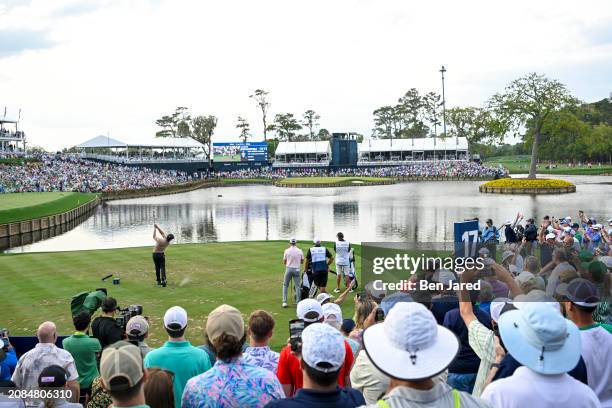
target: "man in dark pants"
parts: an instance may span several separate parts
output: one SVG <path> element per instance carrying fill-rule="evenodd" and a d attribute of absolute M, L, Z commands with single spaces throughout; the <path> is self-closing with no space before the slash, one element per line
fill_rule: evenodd
<path fill-rule="evenodd" d="M 321 246 L 321 241 L 316 238 L 313 240 L 314 246 L 309 249 L 306 256 L 305 271 L 307 271 L 311 268 L 314 283 L 321 293 L 325 293 L 328 279 L 329 266 L 333 261 L 334 257 L 327 248 Z"/>
<path fill-rule="evenodd" d="M 156 243 L 153 253 L 153 259 L 155 266 L 157 285 L 160 285 L 166 288 L 165 252 L 166 248 L 170 245 L 170 242 L 174 239 L 174 235 L 170 234 L 166 235 L 159 227 L 157 224 L 154 224 L 154 229 L 153 238 Z"/>

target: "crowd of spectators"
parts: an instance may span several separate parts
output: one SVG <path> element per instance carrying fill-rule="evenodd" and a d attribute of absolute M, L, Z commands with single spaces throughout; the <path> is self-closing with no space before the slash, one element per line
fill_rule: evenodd
<path fill-rule="evenodd" d="M 478 178 L 483 177 L 494 178 L 506 176 L 508 171 L 501 167 L 488 167 L 474 162 L 464 161 L 428 162 L 399 166 L 343 169 L 337 170 L 309 168 L 289 169 L 266 167 L 229 171 L 218 171 L 190 173 L 170 170 L 153 170 L 146 167 L 125 166 L 120 164 L 86 160 L 72 154 L 56 155 L 40 153 L 35 155 L 36 161 L 19 164 L 0 164 L 0 193 L 23 192 L 70 191 L 87 192 L 101 192 L 152 188 L 188 182 L 197 179 L 215 179 L 219 178 L 248 179 L 258 178 L 275 179 L 290 177 L 355 176 L 388 177 L 453 177 Z"/>
<path fill-rule="evenodd" d="M 441 161 L 439 162 L 427 162 L 398 166 L 364 167 L 333 170 L 322 168 L 267 168 L 249 169 L 211 173 L 208 177 L 245 179 L 254 178 L 277 179 L 291 177 L 334 177 L 339 176 L 362 177 L 447 177 L 473 178 L 488 177 L 492 178 L 508 176 L 508 171 L 502 167 L 488 167 L 475 162 L 465 161 Z"/>
<path fill-rule="evenodd" d="M 63 340 L 63 350 L 55 345 L 58 335 L 54 322 L 43 322 L 37 330 L 38 345 L 17 359 L 8 339 L 0 355 L 0 386 L 62 390 L 64 398 L 27 398 L 23 401 L 0 395 L 1 406 L 88 407 L 143 407 L 161 408 L 196 407 L 525 407 L 612 407 L 612 217 L 603 224 L 579 211 L 576 219 L 547 217 L 538 222 L 519 215 L 498 227 L 488 218 L 479 230 L 479 256 L 488 260 L 485 269 L 469 268 L 462 272 L 428 266 L 411 276 L 414 282 L 422 280 L 439 285 L 424 291 L 419 285 L 394 293 L 377 290 L 369 282 L 353 298 L 355 315 L 346 319 L 341 308 L 351 285 L 336 300 L 328 293 L 296 299 L 295 316 L 305 326 L 297 343 L 291 341 L 278 352 L 268 345 L 276 329 L 273 314 L 257 309 L 246 320 L 241 311 L 230 305 L 220 305 L 209 312 L 204 325 L 204 346 L 194 346 L 188 339 L 202 336 L 190 329 L 187 311 L 178 305 L 168 309 L 162 319 L 168 340 L 156 350 L 145 344 L 150 323 L 140 315 L 132 317 L 127 323 L 125 332 L 112 328 L 117 302 L 108 296 L 102 302 L 102 315 L 93 320 L 86 311 L 73 316 L 75 334 Z M 467 284 L 481 284 L 479 292 Z"/>
<path fill-rule="evenodd" d="M 23 192 L 69 191 L 88 192 L 98 192 L 152 188 L 192 181 L 192 177 L 184 172 L 164 170 L 155 171 L 144 167 L 131 167 L 93 161 L 84 160 L 72 155 L 56 155 L 42 154 L 37 156 L 38 162 L 28 162 L 22 165 L 6 165 L 0 164 L 0 193 Z"/>

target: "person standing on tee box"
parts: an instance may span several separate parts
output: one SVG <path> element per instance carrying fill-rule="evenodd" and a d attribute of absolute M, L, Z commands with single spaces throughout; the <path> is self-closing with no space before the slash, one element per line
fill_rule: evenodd
<path fill-rule="evenodd" d="M 289 242 L 290 244 L 288 248 L 284 251 L 283 260 L 285 267 L 285 273 L 283 282 L 282 301 L 282 307 L 287 308 L 287 293 L 290 281 L 293 280 L 294 285 L 295 301 L 296 305 L 300 299 L 300 270 L 301 266 L 304 262 L 304 256 L 302 250 L 297 247 L 297 242 L 295 238 L 291 238 Z"/>
<path fill-rule="evenodd" d="M 162 229 L 156 224 L 154 224 L 154 229 L 153 238 L 156 243 L 153 253 L 153 259 L 156 273 L 157 285 L 160 285 L 166 288 L 165 250 L 170 244 L 170 242 L 174 239 L 174 235 L 170 234 L 166 235 Z"/>
<path fill-rule="evenodd" d="M 333 256 L 328 249 L 322 246 L 320 239 L 315 238 L 313 241 L 314 246 L 309 249 L 306 256 L 305 271 L 307 271 L 311 266 L 312 270 L 313 281 L 315 285 L 321 293 L 325 293 L 328 279 L 329 266 L 333 261 Z"/>
<path fill-rule="evenodd" d="M 349 258 L 350 252 L 351 247 L 349 242 L 345 240 L 342 232 L 337 232 L 337 240 L 334 247 L 335 253 L 335 258 L 337 278 L 336 279 L 337 286 L 334 292 L 339 294 L 340 290 L 341 279 L 344 278 L 346 287 L 349 287 L 350 283 L 349 272 L 350 274 L 350 262 Z"/>

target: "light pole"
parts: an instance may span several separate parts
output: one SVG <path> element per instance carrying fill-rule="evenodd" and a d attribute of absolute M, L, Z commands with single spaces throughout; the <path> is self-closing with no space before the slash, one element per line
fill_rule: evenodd
<path fill-rule="evenodd" d="M 446 121 L 445 100 L 445 87 L 444 74 L 446 70 L 444 66 L 442 66 L 439 72 L 441 72 L 442 82 L 442 93 L 443 121 L 443 128 L 444 138 L 445 140 L 447 135 L 446 132 Z M 456 156 L 457 154 L 457 146 L 455 150 L 456 152 Z"/>

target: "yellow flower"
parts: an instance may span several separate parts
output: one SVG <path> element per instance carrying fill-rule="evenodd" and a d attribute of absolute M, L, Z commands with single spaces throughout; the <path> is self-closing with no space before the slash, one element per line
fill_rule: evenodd
<path fill-rule="evenodd" d="M 548 188 L 569 187 L 573 186 L 573 184 L 564 180 L 556 179 L 524 179 L 502 178 L 504 179 L 493 180 L 483 184 L 482 186 L 487 187 L 519 188 Z"/>

